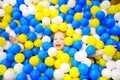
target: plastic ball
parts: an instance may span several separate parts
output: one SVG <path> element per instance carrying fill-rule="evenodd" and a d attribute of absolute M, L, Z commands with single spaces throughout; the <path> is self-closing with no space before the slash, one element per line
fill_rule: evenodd
<path fill-rule="evenodd" d="M 40 72 L 37 70 L 32 70 L 30 73 L 30 78 L 33 80 L 38 80 L 40 75 Z"/>
<path fill-rule="evenodd" d="M 82 35 L 89 35 L 91 31 L 90 28 L 91 27 L 83 27 L 82 30 Z"/>
<path fill-rule="evenodd" d="M 66 35 L 69 36 L 73 36 L 74 32 L 74 31 L 72 28 L 68 28 L 66 32 Z"/>
<path fill-rule="evenodd" d="M 96 33 L 100 35 L 104 33 L 105 32 L 105 28 L 102 26 L 97 26 L 96 29 Z"/>
<path fill-rule="evenodd" d="M 56 60 L 52 57 L 47 57 L 45 60 L 45 64 L 48 66 L 53 66 L 55 61 Z"/>
<path fill-rule="evenodd" d="M 115 67 L 118 69 L 120 69 L 120 60 L 117 60 L 115 63 Z"/>
<path fill-rule="evenodd" d="M 110 6 L 110 1 L 102 1 L 101 6 L 103 9 L 108 9 Z"/>
<path fill-rule="evenodd" d="M 63 50 L 66 54 L 70 48 L 69 46 L 64 46 L 63 49 Z"/>
<path fill-rule="evenodd" d="M 56 69 L 54 72 L 54 78 L 58 80 L 59 80 L 63 79 L 64 75 L 64 72 L 60 69 Z"/>
<path fill-rule="evenodd" d="M 112 79 L 117 80 L 119 80 L 120 78 L 119 74 L 120 76 L 120 72 L 118 70 L 120 69 L 116 69 L 111 71 L 111 75 Z"/>
<path fill-rule="evenodd" d="M 115 13 L 114 17 L 116 21 L 120 21 L 120 16 L 119 18 L 120 12 L 116 12 L 118 13 Z"/>
<path fill-rule="evenodd" d="M 112 56 L 108 56 L 104 54 L 103 57 L 103 59 L 107 60 L 105 61 L 110 61 L 113 57 Z"/>
<path fill-rule="evenodd" d="M 82 41 L 78 40 L 76 40 L 75 42 L 74 40 L 72 47 L 78 50 L 82 48 Z"/>
<path fill-rule="evenodd" d="M 3 17 L 2 21 L 4 22 L 8 22 L 8 24 L 11 20 L 11 16 L 7 14 Z"/>
<path fill-rule="evenodd" d="M 76 67 L 81 63 L 79 62 L 74 59 L 71 61 L 71 65 L 74 67 Z"/>
<path fill-rule="evenodd" d="M 70 65 L 67 63 L 62 63 L 60 67 L 61 70 L 65 73 L 69 72 L 70 68 Z"/>
<path fill-rule="evenodd" d="M 41 63 L 37 64 L 37 70 L 41 71 L 39 72 L 44 72 L 47 68 L 48 67 L 44 64 L 46 63 L 40 62 Z"/>
<path fill-rule="evenodd" d="M 53 23 L 59 24 L 63 22 L 63 18 L 60 16 L 56 16 L 55 18 L 55 22 Z"/>
<path fill-rule="evenodd" d="M 52 57 L 56 56 L 57 50 L 56 48 L 52 47 L 48 49 L 48 55 Z"/>
<path fill-rule="evenodd" d="M 81 20 L 83 18 L 83 14 L 79 12 L 78 12 L 74 14 L 74 20 Z"/>
<path fill-rule="evenodd" d="M 46 41 L 47 42 L 43 42 L 42 47 L 46 52 L 51 46 L 52 48 L 52 44 L 51 43 Z"/>
<path fill-rule="evenodd" d="M 70 48 L 67 53 L 69 54 L 69 56 L 73 57 L 74 55 L 77 51 L 78 50 L 74 48 Z"/>
<path fill-rule="evenodd" d="M 103 11 L 99 11 L 96 13 L 96 17 L 100 20 L 103 20 L 105 17 L 105 13 Z"/>
<path fill-rule="evenodd" d="M 59 29 L 59 28 L 58 24 L 52 24 L 50 27 L 51 31 L 54 33 L 58 31 Z"/>
<path fill-rule="evenodd" d="M 48 78 L 52 79 L 50 78 L 53 78 L 54 71 L 53 68 L 48 68 L 45 70 L 45 74 Z"/>
<path fill-rule="evenodd" d="M 110 34 L 106 33 L 103 33 L 100 38 L 103 42 L 105 42 L 110 38 Z"/>
<path fill-rule="evenodd" d="M 85 50 L 81 50 L 77 52 L 76 52 L 74 56 L 75 60 L 79 62 L 83 61 L 83 59 L 84 61 L 87 56 L 87 54 Z"/>
<path fill-rule="evenodd" d="M 55 60 L 54 66 L 56 69 L 60 68 L 61 63 L 62 65 L 62 60 L 60 59 L 56 59 L 58 60 Z"/>
<path fill-rule="evenodd" d="M 39 63 L 40 59 L 39 60 L 38 56 L 32 56 L 29 61 L 29 63 L 33 66 L 35 66 Z"/>
<path fill-rule="evenodd" d="M 6 43 L 6 39 L 4 37 L 0 37 L 0 42 L 1 40 L 0 46 L 4 46 Z"/>
<path fill-rule="evenodd" d="M 68 23 L 72 23 L 73 19 L 73 16 L 72 15 L 68 15 L 65 17 L 65 21 Z"/>
<path fill-rule="evenodd" d="M 115 22 L 114 18 L 107 18 L 106 21 L 106 25 L 108 28 L 112 28 L 115 24 Z"/>
<path fill-rule="evenodd" d="M 61 23 L 59 26 L 59 30 L 62 31 L 66 31 L 68 28 L 66 23 Z"/>
<path fill-rule="evenodd" d="M 90 11 L 85 11 L 83 15 L 84 18 L 90 19 L 92 17 L 92 13 L 88 12 Z"/>
<path fill-rule="evenodd" d="M 69 46 L 73 44 L 73 39 L 70 37 L 66 37 L 64 40 L 65 45 Z"/>
<path fill-rule="evenodd" d="M 98 79 L 101 80 L 107 80 L 109 79 L 103 76 L 102 76 Z"/>
<path fill-rule="evenodd" d="M 42 40 L 38 39 L 37 38 L 34 42 L 35 47 L 41 47 L 42 43 Z"/>
<path fill-rule="evenodd" d="M 72 67 L 69 72 L 70 76 L 74 78 L 78 77 L 80 74 L 77 67 Z"/>
<path fill-rule="evenodd" d="M 19 20 L 21 18 L 22 14 L 18 11 L 15 12 L 14 10 L 14 13 L 12 15 L 14 20 Z"/>
<path fill-rule="evenodd" d="M 104 51 L 104 52 L 107 56 L 111 56 L 115 54 L 116 51 L 114 46 L 109 45 L 105 46 Z"/>
<path fill-rule="evenodd" d="M 68 74 L 64 74 L 64 76 L 63 80 L 71 80 L 72 79 L 70 75 Z"/>
<path fill-rule="evenodd" d="M 24 45 L 26 49 L 32 49 L 34 47 L 34 43 L 31 41 L 26 41 Z"/>
<path fill-rule="evenodd" d="M 27 77 L 25 73 L 20 73 L 16 75 L 16 80 L 27 80 Z"/>
<path fill-rule="evenodd" d="M 43 76 L 39 77 L 39 79 L 37 80 L 49 80 L 47 76 Z"/>
<path fill-rule="evenodd" d="M 2 47 L 0 47 L 0 52 L 3 52 L 4 48 Z"/>
<path fill-rule="evenodd" d="M 94 15 L 99 11 L 99 7 L 97 6 L 92 6 L 90 10 L 93 15 Z"/>
<path fill-rule="evenodd" d="M 74 8 L 74 11 L 77 12 L 81 12 L 82 10 L 82 6 L 80 4 L 76 4 Z"/>
<path fill-rule="evenodd" d="M 82 63 L 78 65 L 78 70 L 80 73 L 81 74 L 87 74 L 89 69 L 87 65 L 83 63 Z"/>
<path fill-rule="evenodd" d="M 27 74 L 28 74 L 33 70 L 33 66 L 29 64 L 25 64 L 23 67 L 23 72 Z"/>
<path fill-rule="evenodd" d="M 48 42 L 52 41 L 51 40 L 49 36 L 43 36 L 42 41 L 42 42 L 46 42 L 47 41 Z"/>
<path fill-rule="evenodd" d="M 111 76 L 111 71 L 109 69 L 105 68 L 106 69 L 103 69 L 101 73 L 102 75 L 103 76 L 107 78 L 110 78 Z"/>
<path fill-rule="evenodd" d="M 73 20 L 72 23 L 72 27 L 76 29 L 77 28 L 79 28 L 80 24 L 80 22 L 76 20 Z"/>
<path fill-rule="evenodd" d="M 42 50 L 41 49 L 38 53 L 38 57 L 43 60 L 44 59 L 48 56 L 48 53 L 46 51 Z"/>
<path fill-rule="evenodd" d="M 106 68 L 110 70 L 116 69 L 115 68 L 115 61 L 111 61 L 113 60 L 109 61 L 106 63 Z"/>
<path fill-rule="evenodd" d="M 100 72 L 98 70 L 92 69 L 92 71 L 91 69 L 89 73 L 90 79 L 94 79 L 97 80 L 100 76 Z"/>
<path fill-rule="evenodd" d="M 5 52 L 0 52 L 0 62 L 5 59 L 6 59 L 7 55 Z"/>
<path fill-rule="evenodd" d="M 50 18 L 48 17 L 43 17 L 42 22 L 43 25 L 47 25 L 46 26 L 50 24 Z"/>
<path fill-rule="evenodd" d="M 116 36 L 118 36 L 120 34 L 119 30 L 120 32 L 120 27 L 119 26 L 115 26 L 111 28 L 111 33 Z"/>
<path fill-rule="evenodd" d="M 22 13 L 23 16 L 25 17 L 29 16 L 30 12 L 29 10 L 23 10 Z"/>
<path fill-rule="evenodd" d="M 9 70 L 5 71 L 5 72 L 3 76 L 4 79 L 7 80 L 14 80 L 15 78 L 15 74 L 14 70 Z"/>
<path fill-rule="evenodd" d="M 51 35 L 51 31 L 50 28 L 46 27 L 48 28 L 44 28 L 44 35 Z"/>
<path fill-rule="evenodd" d="M 7 69 L 5 65 L 0 64 L 0 75 L 3 75 L 4 73 Z"/>
<path fill-rule="evenodd" d="M 88 55 L 94 55 L 96 51 L 95 47 L 91 46 L 87 46 L 86 51 Z"/>
<path fill-rule="evenodd" d="M 25 4 L 21 4 L 19 7 L 19 10 L 22 11 L 27 9 L 27 6 Z"/>
<path fill-rule="evenodd" d="M 92 62 L 91 61 L 89 58 L 86 58 L 86 59 L 81 62 L 85 64 L 88 66 L 89 67 L 90 67 Z"/>
<path fill-rule="evenodd" d="M 106 66 L 106 60 L 102 58 L 100 60 L 99 58 L 98 64 L 102 66 Z"/>
<path fill-rule="evenodd" d="M 59 59 L 63 61 L 61 62 L 66 62 L 66 63 L 70 61 L 70 56 L 68 54 L 64 53 L 62 54 L 61 54 Z"/>
<path fill-rule="evenodd" d="M 74 8 L 76 3 L 75 2 L 74 0 L 69 0 L 67 4 L 69 8 Z"/>
<path fill-rule="evenodd" d="M 14 69 L 15 72 L 17 73 L 21 73 L 23 69 L 23 64 L 17 63 L 19 64 L 15 64 Z"/>
<path fill-rule="evenodd" d="M 82 41 L 85 45 L 87 42 L 88 35 L 87 37 L 87 35 L 83 35 L 82 37 Z"/>
<path fill-rule="evenodd" d="M 87 18 L 83 18 L 80 22 L 81 23 L 81 27 L 82 25 L 83 27 L 88 25 L 89 24 L 89 20 Z"/>
<path fill-rule="evenodd" d="M 72 37 L 74 41 L 77 40 L 81 40 L 82 38 L 82 36 L 80 34 L 76 33 L 72 36 Z"/>
<path fill-rule="evenodd" d="M 63 5 L 60 6 L 60 10 L 62 13 L 66 13 L 68 10 L 68 6 L 63 4 Z"/>
<path fill-rule="evenodd" d="M 100 21 L 96 18 L 94 18 L 90 20 L 90 26 L 94 28 L 95 28 L 100 25 Z"/>
<path fill-rule="evenodd" d="M 15 55 L 14 59 L 17 63 L 21 63 L 25 60 L 25 56 L 21 53 L 19 53 Z"/>
<path fill-rule="evenodd" d="M 0 9 L 0 13 L 1 11 L 0 16 L 1 17 L 3 17 L 5 14 L 5 10 L 4 9 Z"/>
<path fill-rule="evenodd" d="M 96 38 L 93 36 L 88 36 L 87 41 L 88 44 L 92 46 L 94 46 L 97 42 Z"/>
<path fill-rule="evenodd" d="M 24 34 L 26 34 L 30 32 L 30 28 L 26 25 L 22 25 L 24 26 L 21 26 L 21 32 Z"/>

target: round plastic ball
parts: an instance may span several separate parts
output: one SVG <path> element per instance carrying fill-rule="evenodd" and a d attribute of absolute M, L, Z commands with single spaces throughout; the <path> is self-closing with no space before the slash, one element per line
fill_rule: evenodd
<path fill-rule="evenodd" d="M 110 6 L 110 1 L 104 1 L 101 3 L 101 7 L 104 9 L 108 9 Z"/>
<path fill-rule="evenodd" d="M 114 18 L 107 18 L 106 21 L 106 25 L 108 28 L 112 28 L 115 24 L 115 22 Z"/>
<path fill-rule="evenodd" d="M 4 37 L 0 37 L 0 42 L 1 40 L 0 46 L 4 46 L 6 43 L 6 39 Z"/>
<path fill-rule="evenodd" d="M 4 79 L 7 80 L 14 80 L 15 78 L 15 74 L 14 70 L 9 70 L 5 71 L 5 72 L 3 76 Z"/>
<path fill-rule="evenodd" d="M 78 50 L 82 48 L 82 41 L 78 40 L 75 40 L 73 43 L 72 47 Z"/>
<path fill-rule="evenodd" d="M 69 72 L 70 76 L 74 78 L 78 77 L 80 74 L 77 67 L 72 67 Z"/>
<path fill-rule="evenodd" d="M 96 16 L 100 21 L 104 19 L 105 17 L 105 13 L 102 11 L 98 11 L 96 14 Z"/>
<path fill-rule="evenodd" d="M 61 70 L 65 73 L 69 72 L 70 68 L 70 65 L 67 63 L 62 63 L 60 67 Z"/>
<path fill-rule="evenodd" d="M 46 41 L 47 42 L 43 42 L 42 44 L 42 48 L 46 51 L 51 47 L 52 47 L 52 44 L 51 43 Z"/>
<path fill-rule="evenodd" d="M 112 27 L 110 32 L 114 35 L 117 36 L 120 34 L 120 27 L 119 26 L 116 26 Z"/>
<path fill-rule="evenodd" d="M 47 57 L 45 60 L 45 64 L 48 66 L 50 66 L 54 65 L 55 59 L 52 57 Z"/>
<path fill-rule="evenodd" d="M 35 47 L 41 47 L 42 43 L 42 39 L 41 41 L 39 38 L 35 40 L 34 43 Z"/>
<path fill-rule="evenodd" d="M 21 53 L 19 53 L 15 55 L 14 59 L 17 63 L 21 63 L 25 60 L 25 56 Z"/>
<path fill-rule="evenodd" d="M 30 28 L 26 25 L 22 25 L 24 26 L 21 26 L 21 32 L 25 34 L 26 34 L 30 32 Z"/>
<path fill-rule="evenodd" d="M 50 24 L 50 18 L 48 17 L 44 17 L 42 20 L 42 24 L 47 26 L 48 25 Z"/>
<path fill-rule="evenodd" d="M 56 48 L 52 47 L 48 49 L 48 55 L 52 57 L 56 56 L 57 50 Z"/>
<path fill-rule="evenodd" d="M 96 51 L 95 47 L 91 46 L 88 46 L 86 49 L 87 54 L 90 55 L 94 55 Z"/>
<path fill-rule="evenodd" d="M 65 17 L 65 21 L 68 23 L 72 23 L 73 19 L 73 16 L 72 15 L 68 15 Z"/>
<path fill-rule="evenodd" d="M 100 21 L 96 18 L 94 18 L 90 20 L 90 26 L 94 28 L 95 28 L 100 25 Z"/>
<path fill-rule="evenodd" d="M 82 34 L 85 35 L 89 35 L 91 31 L 90 28 L 91 27 L 83 27 L 82 30 Z"/>
<path fill-rule="evenodd" d="M 97 80 L 100 76 L 100 72 L 97 70 L 94 69 L 89 72 L 90 79 L 94 79 Z"/>
<path fill-rule="evenodd" d="M 106 64 L 106 68 L 110 70 L 116 69 L 115 68 L 115 61 L 110 60 L 112 61 L 107 61 Z"/>
<path fill-rule="evenodd" d="M 90 67 L 92 62 L 91 61 L 89 58 L 86 58 L 86 59 L 81 62 L 85 64 L 88 66 L 89 67 Z"/>
<path fill-rule="evenodd" d="M 39 77 L 39 79 L 37 80 L 49 80 L 47 76 L 43 76 Z"/>
<path fill-rule="evenodd" d="M 26 41 L 24 45 L 26 49 L 32 49 L 34 45 L 35 44 L 31 41 L 27 41 L 27 43 Z"/>
<path fill-rule="evenodd" d="M 64 76 L 64 72 L 60 69 L 56 69 L 54 72 L 54 78 L 59 80 L 63 78 Z"/>
<path fill-rule="evenodd" d="M 73 41 L 74 40 L 70 37 L 66 37 L 64 40 L 65 45 L 69 46 L 72 45 Z"/>
<path fill-rule="evenodd" d="M 116 12 L 118 13 L 115 13 L 114 17 L 116 21 L 120 21 L 120 15 L 119 17 L 120 13 L 120 12 Z"/>
<path fill-rule="evenodd" d="M 94 15 L 99 11 L 99 7 L 97 6 L 92 6 L 90 10 L 93 15 Z"/>
<path fill-rule="evenodd" d="M 23 69 L 23 64 L 17 63 L 19 64 L 15 64 L 14 69 L 15 72 L 17 73 L 21 73 Z"/>
<path fill-rule="evenodd" d="M 78 65 L 78 70 L 80 73 L 81 74 L 87 74 L 89 69 L 87 65 L 83 63 L 82 63 Z"/>
<path fill-rule="evenodd" d="M 59 28 L 58 24 L 52 24 L 50 27 L 51 31 L 55 33 L 56 32 L 60 29 Z"/>
<path fill-rule="evenodd" d="M 73 29 L 72 28 L 68 28 L 66 32 L 66 35 L 69 36 L 73 36 L 74 32 L 75 33 Z"/>
<path fill-rule="evenodd" d="M 27 77 L 25 73 L 19 73 L 18 75 L 17 73 L 16 80 L 27 80 Z"/>
<path fill-rule="evenodd" d="M 32 56 L 29 61 L 29 63 L 33 66 L 35 66 L 39 63 L 40 59 L 39 60 L 38 56 Z"/>
<path fill-rule="evenodd" d="M 80 24 L 80 22 L 76 20 L 73 20 L 72 23 L 72 27 L 76 29 L 77 28 L 79 28 Z"/>
<path fill-rule="evenodd" d="M 66 23 L 61 23 L 59 26 L 59 30 L 62 31 L 66 31 L 68 28 Z"/>
<path fill-rule="evenodd" d="M 40 75 L 40 72 L 37 70 L 32 70 L 30 74 L 30 78 L 33 80 L 38 80 Z"/>
<path fill-rule="evenodd" d="M 86 18 L 82 18 L 82 20 L 80 22 L 81 26 L 83 26 L 83 27 L 88 25 L 89 24 L 89 20 Z"/>
<path fill-rule="evenodd" d="M 87 41 L 88 44 L 94 46 L 95 45 L 97 41 L 95 37 L 93 36 L 88 36 Z"/>
<path fill-rule="evenodd" d="M 0 52 L 0 62 L 5 59 L 6 59 L 7 55 L 5 52 Z"/>
<path fill-rule="evenodd" d="M 76 12 L 74 15 L 74 20 L 81 20 L 83 18 L 83 14 L 79 12 Z"/>
<path fill-rule="evenodd" d="M 110 78 L 111 76 L 111 71 L 109 69 L 105 68 L 106 69 L 103 69 L 101 73 L 102 75 L 103 76 L 107 78 Z"/>
<path fill-rule="evenodd" d="M 44 35 L 51 35 L 51 29 L 49 28 L 44 28 Z"/>
<path fill-rule="evenodd" d="M 42 62 L 41 61 L 38 65 L 37 63 L 37 70 L 41 72 L 44 72 L 47 68 L 46 64 Z"/>
<path fill-rule="evenodd" d="M 0 75 L 3 75 L 6 70 L 7 70 L 6 66 L 1 64 L 0 67 Z"/>
<path fill-rule="evenodd" d="M 74 56 L 74 54 L 77 52 L 77 49 L 74 48 L 70 48 L 67 53 L 72 57 Z M 79 50 L 79 49 L 78 49 Z"/>
<path fill-rule="evenodd" d="M 105 42 L 110 38 L 110 34 L 106 33 L 103 33 L 100 38 L 103 42 Z"/>
<path fill-rule="evenodd" d="M 64 54 L 61 54 L 59 59 L 63 61 L 61 62 L 66 62 L 66 63 L 70 61 L 70 56 L 66 53 L 62 53 Z"/>
<path fill-rule="evenodd" d="M 112 79 L 117 80 L 119 80 L 120 78 L 119 74 L 120 76 L 120 72 L 117 71 L 120 69 L 115 69 L 111 71 L 111 75 Z"/>
<path fill-rule="evenodd" d="M 23 72 L 27 74 L 28 74 L 33 70 L 33 66 L 29 64 L 25 64 L 23 67 Z"/>
<path fill-rule="evenodd" d="M 89 11 L 85 11 L 83 15 L 84 18 L 90 19 L 92 16 L 92 15 Z"/>
<path fill-rule="evenodd" d="M 19 20 L 21 18 L 22 14 L 18 11 L 15 12 L 14 10 L 14 13 L 12 14 L 13 16 L 14 21 L 15 20 Z"/>
<path fill-rule="evenodd" d="M 82 6 L 80 4 L 76 4 L 74 8 L 74 11 L 77 12 L 81 12 L 82 10 Z"/>
<path fill-rule="evenodd" d="M 0 16 L 1 17 L 3 17 L 5 14 L 5 10 L 4 9 L 0 9 L 0 13 L 1 11 Z"/>
<path fill-rule="evenodd" d="M 104 33 L 105 32 L 105 28 L 102 26 L 97 26 L 96 29 L 96 33 L 100 35 Z"/>
<path fill-rule="evenodd" d="M 68 10 L 68 6 L 64 4 L 60 6 L 60 10 L 62 13 L 66 13 Z"/>
<path fill-rule="evenodd" d="M 105 46 L 104 51 L 104 52 L 107 56 L 111 56 L 115 54 L 116 51 L 114 46 L 109 45 Z"/>
<path fill-rule="evenodd" d="M 47 68 L 45 71 L 45 75 L 49 78 L 51 78 L 49 79 L 53 78 L 53 74 L 54 72 L 53 68 Z"/>
<path fill-rule="evenodd" d="M 76 4 L 74 0 L 69 0 L 67 4 L 69 8 L 71 8 L 75 7 L 75 3 Z"/>

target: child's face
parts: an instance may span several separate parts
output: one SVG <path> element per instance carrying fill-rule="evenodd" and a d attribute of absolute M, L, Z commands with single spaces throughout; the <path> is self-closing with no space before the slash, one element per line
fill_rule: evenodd
<path fill-rule="evenodd" d="M 64 46 L 64 40 L 65 36 L 64 33 L 60 32 L 57 32 L 56 34 L 55 32 L 53 44 L 56 49 L 59 50 L 63 48 Z"/>

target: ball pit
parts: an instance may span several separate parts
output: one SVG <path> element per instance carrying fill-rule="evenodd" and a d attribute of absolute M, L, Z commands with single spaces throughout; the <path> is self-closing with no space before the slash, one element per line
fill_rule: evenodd
<path fill-rule="evenodd" d="M 89 80 L 119 80 L 120 78 L 120 47 L 120 3 L 113 5 L 112 0 L 1 0 L 0 3 L 0 80 L 84 80 L 82 79 Z M 64 38 L 60 38 L 60 35 L 57 35 L 57 38 L 54 38 L 54 36 L 57 32 L 61 32 L 64 34 Z M 64 46 L 62 49 L 55 48 L 61 46 L 61 40 Z M 54 45 L 54 40 L 56 40 L 57 45 Z"/>

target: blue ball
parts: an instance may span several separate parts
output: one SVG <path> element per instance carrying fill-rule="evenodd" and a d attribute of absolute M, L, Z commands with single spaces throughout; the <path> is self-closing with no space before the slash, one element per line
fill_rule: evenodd
<path fill-rule="evenodd" d="M 73 20 L 72 23 L 72 27 L 75 29 L 80 27 L 80 22 L 77 20 Z"/>
<path fill-rule="evenodd" d="M 92 2 L 92 6 L 100 6 L 100 2 L 97 0 L 96 0 Z"/>
<path fill-rule="evenodd" d="M 114 18 L 114 15 L 112 14 L 107 14 L 106 18 Z"/>
<path fill-rule="evenodd" d="M 91 6 L 89 5 L 85 5 L 84 8 L 84 12 L 88 11 L 89 12 L 91 8 Z"/>
<path fill-rule="evenodd" d="M 30 74 L 33 69 L 33 66 L 30 64 L 25 64 L 23 67 L 23 72 L 27 74 Z"/>
<path fill-rule="evenodd" d="M 78 71 L 82 74 L 87 74 L 89 69 L 89 68 L 86 64 L 82 63 L 78 65 Z"/>
<path fill-rule="evenodd" d="M 54 70 L 54 69 L 50 67 L 46 69 L 44 73 L 49 79 L 53 78 Z"/>
<path fill-rule="evenodd" d="M 35 32 L 40 33 L 42 33 L 44 29 L 40 24 L 39 24 L 35 26 Z"/>
<path fill-rule="evenodd" d="M 100 21 L 105 19 L 105 13 L 102 11 L 98 11 L 96 14 L 96 19 L 97 17 Z"/>
<path fill-rule="evenodd" d="M 90 79 L 93 80 L 98 80 L 98 79 L 100 76 L 100 72 L 97 70 L 96 69 L 92 69 L 91 71 L 90 69 L 89 75 Z"/>
<path fill-rule="evenodd" d="M 67 53 L 69 52 L 67 51 L 71 48 L 68 46 L 64 46 L 63 49 L 64 52 Z"/>
<path fill-rule="evenodd" d="M 73 16 L 72 15 L 68 15 L 65 17 L 65 21 L 68 23 L 72 23 L 73 19 Z"/>
<path fill-rule="evenodd" d="M 74 10 L 76 12 L 82 12 L 82 6 L 80 4 L 76 4 L 78 5 L 75 5 Z"/>
<path fill-rule="evenodd" d="M 39 50 L 37 47 L 33 47 L 35 48 L 32 48 L 32 51 L 34 55 L 38 54 Z"/>
<path fill-rule="evenodd" d="M 116 22 L 115 22 L 114 18 L 110 18 L 106 19 L 106 27 L 111 28 L 115 25 Z"/>
<path fill-rule="evenodd" d="M 14 8 L 12 9 L 12 15 L 14 12 L 19 12 L 20 11 L 19 8 L 14 6 Z M 12 17 L 13 18 L 13 17 Z M 13 20 L 14 20 L 14 19 Z"/>
<path fill-rule="evenodd" d="M 14 56 L 16 56 L 12 53 L 7 53 L 7 60 L 12 61 L 14 61 Z"/>
<path fill-rule="evenodd" d="M 99 70 L 99 65 L 97 64 L 91 64 L 90 69 L 90 70 L 94 69 Z"/>
<path fill-rule="evenodd" d="M 88 35 L 92 32 L 91 31 L 90 27 L 83 27 L 82 30 L 82 35 Z"/>
<path fill-rule="evenodd" d="M 3 32 L 5 31 L 1 28 L 0 29 L 0 34 Z"/>
<path fill-rule="evenodd" d="M 48 56 L 48 53 L 46 51 L 42 50 L 41 49 L 38 53 L 38 57 L 43 60 Z"/>
<path fill-rule="evenodd" d="M 36 67 L 38 71 L 43 72 L 47 69 L 47 67 L 45 63 L 41 62 L 38 64 L 37 63 L 37 67 Z"/>
<path fill-rule="evenodd" d="M 22 14 L 18 11 L 14 11 L 12 14 L 12 18 L 15 20 L 19 20 L 22 16 Z"/>
<path fill-rule="evenodd" d="M 110 38 L 110 34 L 106 33 L 103 33 L 100 38 L 103 42 L 105 42 Z"/>
<path fill-rule="evenodd" d="M 31 14 L 30 14 L 26 17 L 28 19 L 26 20 L 30 20 L 29 21 L 35 17 Z"/>
<path fill-rule="evenodd" d="M 75 60 L 76 59 L 72 59 L 71 64 L 73 67 L 79 67 L 77 66 L 81 63 Z"/>
<path fill-rule="evenodd" d="M 88 55 L 94 55 L 96 51 L 95 47 L 93 46 L 87 46 L 86 51 Z"/>
<path fill-rule="evenodd" d="M 32 41 L 34 41 L 37 37 L 38 36 L 34 33 L 36 32 L 30 32 L 28 35 L 28 39 Z"/>
<path fill-rule="evenodd" d="M 17 74 L 17 75 L 15 80 L 27 80 L 27 77 L 25 73 L 21 73 Z"/>
<path fill-rule="evenodd" d="M 11 23 L 10 21 L 9 27 L 12 29 L 14 29 L 19 26 L 18 25 L 16 22 L 12 21 Z"/>
<path fill-rule="evenodd" d="M 89 12 L 91 11 L 85 11 L 83 15 L 84 18 L 90 19 L 92 16 L 93 15 Z"/>
<path fill-rule="evenodd" d="M 80 80 L 89 80 L 89 75 L 87 74 L 83 74 L 85 75 L 81 74 L 80 76 Z"/>
<path fill-rule="evenodd" d="M 115 26 L 110 29 L 111 34 L 112 34 L 116 36 L 120 35 L 120 27 L 119 26 Z"/>
<path fill-rule="evenodd" d="M 25 25 L 21 26 L 21 32 L 24 34 L 26 34 L 30 32 L 30 29 L 28 25 Z"/>
<path fill-rule="evenodd" d="M 117 50 L 120 51 L 120 40 L 117 44 Z"/>
<path fill-rule="evenodd" d="M 96 33 L 100 35 L 104 33 L 105 32 L 105 28 L 102 26 L 97 26 L 96 31 Z"/>
<path fill-rule="evenodd" d="M 40 72 L 37 70 L 32 70 L 30 73 L 30 78 L 33 80 L 38 80 L 40 76 Z"/>
<path fill-rule="evenodd" d="M 58 14 L 63 18 L 64 21 L 66 17 L 66 14 L 62 13 Z"/>
<path fill-rule="evenodd" d="M 7 40 L 9 40 L 9 34 L 6 32 L 2 32 L 0 35 L 1 36 L 5 38 Z"/>
<path fill-rule="evenodd" d="M 41 77 L 37 80 L 49 80 L 47 76 L 39 76 Z"/>
<path fill-rule="evenodd" d="M 87 26 L 89 24 L 89 20 L 86 18 L 82 18 L 81 22 L 80 20 L 81 26 Z"/>
<path fill-rule="evenodd" d="M 46 35 L 50 36 L 52 32 L 51 33 L 51 29 L 47 27 L 48 28 L 44 28 L 44 35 Z"/>
<path fill-rule="evenodd" d="M 27 59 L 25 59 L 23 63 L 23 65 L 28 64 L 29 64 L 29 60 Z"/>
<path fill-rule="evenodd" d="M 5 65 L 8 69 L 9 68 L 11 67 L 11 62 L 6 59 L 4 61 L 3 59 L 0 63 L 1 64 Z"/>
<path fill-rule="evenodd" d="M 34 27 L 39 24 L 39 21 L 34 18 L 31 19 L 29 24 L 33 27 Z"/>
<path fill-rule="evenodd" d="M 70 48 L 68 51 L 69 56 L 74 57 L 74 54 L 78 51 L 74 48 Z"/>
<path fill-rule="evenodd" d="M 27 19 L 28 18 L 23 17 L 21 18 L 20 19 L 20 24 L 23 25 L 28 25 L 29 23 Z"/>
<path fill-rule="evenodd" d="M 72 45 L 72 47 L 76 49 L 76 50 L 80 50 L 82 47 L 82 41 L 79 40 L 75 40 Z"/>
<path fill-rule="evenodd" d="M 61 6 L 62 4 L 66 4 L 67 3 L 66 0 L 58 0 L 58 5 Z"/>
<path fill-rule="evenodd" d="M 14 44 L 7 50 L 9 51 L 10 49 L 10 52 L 15 54 L 20 52 L 21 48 L 18 44 Z"/>
<path fill-rule="evenodd" d="M 99 69 L 97 69 L 101 72 L 104 68 L 104 67 L 99 65 Z"/>
<path fill-rule="evenodd" d="M 26 49 L 27 50 L 23 50 L 25 51 L 23 52 L 26 59 L 28 59 L 33 56 L 33 54 L 32 50 Z"/>
<path fill-rule="evenodd" d="M 69 9 L 67 13 L 67 15 L 71 15 L 74 16 L 74 12 L 75 13 L 73 9 Z"/>
<path fill-rule="evenodd" d="M 42 46 L 43 50 L 47 51 L 51 46 L 52 48 L 52 44 L 51 43 L 46 41 L 47 42 L 43 42 Z"/>
<path fill-rule="evenodd" d="M 106 45 L 117 45 L 117 41 L 114 39 L 110 38 L 106 41 Z"/>
<path fill-rule="evenodd" d="M 17 35 L 22 33 L 21 30 L 21 28 L 20 27 L 16 27 L 14 30 L 15 34 Z"/>
<path fill-rule="evenodd" d="M 82 7 L 86 5 L 86 0 L 77 0 L 76 4 L 77 3 L 80 4 Z"/>

